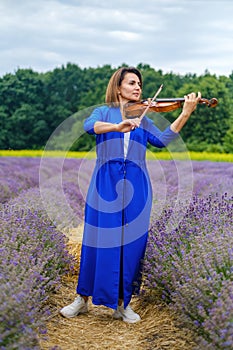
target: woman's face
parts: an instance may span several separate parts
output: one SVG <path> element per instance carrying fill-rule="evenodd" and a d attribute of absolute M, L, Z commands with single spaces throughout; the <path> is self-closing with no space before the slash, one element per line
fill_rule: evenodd
<path fill-rule="evenodd" d="M 133 73 L 126 73 L 120 87 L 119 88 L 119 93 L 120 101 L 124 103 L 126 103 L 129 101 L 135 101 L 135 102 L 140 100 L 142 90 L 140 81 L 137 75 Z"/>

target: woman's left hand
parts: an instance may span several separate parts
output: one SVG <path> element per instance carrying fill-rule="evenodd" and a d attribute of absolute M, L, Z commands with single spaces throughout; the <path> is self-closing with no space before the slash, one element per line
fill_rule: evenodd
<path fill-rule="evenodd" d="M 182 111 L 185 116 L 189 117 L 196 108 L 196 107 L 199 102 L 201 98 L 201 94 L 199 91 L 197 95 L 193 92 L 189 94 L 184 96 L 185 101 L 183 106 L 183 110 Z"/>
<path fill-rule="evenodd" d="M 179 132 L 180 132 L 183 127 L 195 109 L 201 98 L 201 94 L 199 91 L 197 95 L 193 92 L 189 94 L 184 96 L 185 100 L 182 111 L 178 118 L 171 124 L 171 130 L 178 133 Z"/>

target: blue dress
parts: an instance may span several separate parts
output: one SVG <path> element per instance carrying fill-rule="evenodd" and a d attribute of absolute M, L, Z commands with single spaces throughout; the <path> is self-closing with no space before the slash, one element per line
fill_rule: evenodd
<path fill-rule="evenodd" d="M 104 305 L 113 309 L 117 308 L 119 298 L 124 299 L 124 308 L 128 305 L 133 294 L 137 294 L 140 288 L 141 280 L 141 269 L 146 247 L 152 201 L 152 190 L 145 159 L 147 143 L 160 148 L 164 147 L 178 135 L 168 127 L 162 132 L 157 128 L 149 118 L 144 117 L 139 128 L 131 131 L 126 159 L 124 155 L 124 133 L 118 132 L 110 132 L 96 135 L 96 148 L 97 158 L 86 199 L 83 240 L 81 254 L 80 270 L 77 288 L 77 294 L 92 296 L 92 302 L 97 305 Z M 94 134 L 94 125 L 96 121 L 118 123 L 122 122 L 122 116 L 119 108 L 102 106 L 95 109 L 91 115 L 84 121 L 84 130 L 90 134 Z"/>

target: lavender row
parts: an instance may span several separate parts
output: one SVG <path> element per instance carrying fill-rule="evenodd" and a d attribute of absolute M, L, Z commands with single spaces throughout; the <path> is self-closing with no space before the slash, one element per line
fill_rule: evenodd
<path fill-rule="evenodd" d="M 233 187 L 232 183 L 233 177 L 233 163 L 201 161 L 179 161 L 175 160 L 171 161 L 154 161 L 148 161 L 148 168 L 149 170 L 153 188 L 154 198 L 160 200 L 166 195 L 168 202 L 171 198 L 176 199 L 183 196 L 183 194 L 187 194 L 191 195 L 206 196 L 217 193 L 221 194 L 228 192 L 229 197 L 233 195 Z"/>
<path fill-rule="evenodd" d="M 4 157 L 0 157 L 0 191 L 1 195 L 0 198 L 0 202 L 3 203 L 12 198 L 16 196 L 23 190 L 27 189 L 31 187 L 38 186 L 39 178 L 39 163 L 37 158 L 22 158 Z"/>
<path fill-rule="evenodd" d="M 186 212 L 176 226 L 168 224 L 173 215 L 174 202 L 169 204 L 163 211 L 160 217 L 153 220 L 150 232 L 144 266 L 144 275 L 146 287 L 153 291 L 160 292 L 163 298 L 170 303 L 181 315 L 181 319 L 197 333 L 198 350 L 211 349 L 233 349 L 233 290 L 232 285 L 233 277 L 233 240 L 232 229 L 233 225 L 232 212 L 232 199 L 226 193 L 222 196 L 216 195 L 205 197 L 195 196 L 187 203 Z"/>
<path fill-rule="evenodd" d="M 33 187 L 39 187 L 39 180 L 41 160 L 40 158 L 14 157 L 0 157 L 0 203 L 4 203 L 13 198 L 17 196 L 23 191 Z M 57 174 L 60 169 L 61 163 L 55 158 L 47 158 L 47 167 L 44 172 L 44 176 L 47 178 L 50 178 Z M 65 172 L 71 170 L 78 172 L 79 167 L 82 159 L 64 159 L 64 162 L 62 159 L 62 171 Z"/>
<path fill-rule="evenodd" d="M 154 161 L 148 161 L 148 168 L 150 172 L 154 193 L 154 199 L 166 197 L 177 197 L 177 190 L 186 193 L 192 191 L 192 194 L 205 195 L 218 192 L 219 193 L 229 192 L 233 195 L 232 180 L 233 167 L 232 163 L 217 163 L 205 161 L 202 162 L 198 161 L 189 162 L 185 161 Z M 39 186 L 39 173 L 41 169 L 41 160 L 38 158 L 26 158 L 2 157 L 0 160 L 0 202 L 5 203 L 12 198 L 18 196 L 21 192 L 30 188 Z M 80 178 L 85 180 L 83 185 L 86 189 L 93 169 L 94 160 L 74 159 L 67 159 L 61 164 L 60 160 L 54 158 L 46 159 L 46 166 L 43 170 L 43 175 L 48 179 L 56 175 L 62 169 L 63 174 L 68 171 L 71 172 L 77 186 L 80 186 Z"/>
<path fill-rule="evenodd" d="M 65 274 L 72 269 L 73 259 L 69 254 L 66 247 L 67 239 L 55 226 L 46 214 L 44 210 L 40 208 L 38 193 L 31 193 L 31 202 L 39 203 L 37 208 L 24 207 L 20 202 L 12 201 L 2 207 L 0 212 L 1 218 L 0 253 L 1 272 L 0 275 L 0 348 L 3 350 L 26 350 L 39 349 L 38 340 L 38 332 L 45 332 L 45 320 L 49 313 L 46 303 L 49 294 L 59 287 L 61 276 Z"/>
<path fill-rule="evenodd" d="M 73 260 L 67 251 L 67 237 L 62 232 L 70 227 L 77 227 L 83 219 L 84 194 L 87 178 L 85 174 L 76 178 L 78 163 L 69 162 L 68 166 L 62 167 L 62 179 L 59 175 L 60 169 L 60 162 L 48 160 L 43 176 L 43 182 L 40 187 L 36 181 L 27 189 L 22 189 L 16 197 L 1 204 L 0 211 L 1 228 L 0 251 L 0 258 L 2 269 L 0 276 L 0 296 L 2 303 L 0 307 L 0 348 L 8 350 L 12 349 L 39 349 L 38 342 L 38 330 L 45 332 L 45 320 L 47 316 L 46 301 L 51 291 L 59 287 L 61 276 L 67 273 L 72 267 Z M 35 173 L 33 169 L 30 173 L 32 178 Z M 36 166 L 34 160 L 30 165 Z M 28 165 L 27 172 L 30 168 Z"/>

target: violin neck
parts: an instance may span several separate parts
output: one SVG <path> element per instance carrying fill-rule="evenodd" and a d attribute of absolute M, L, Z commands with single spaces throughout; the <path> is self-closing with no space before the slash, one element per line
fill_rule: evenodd
<path fill-rule="evenodd" d="M 161 98 L 154 100 L 159 103 L 162 102 L 183 102 L 186 100 L 183 98 Z"/>

